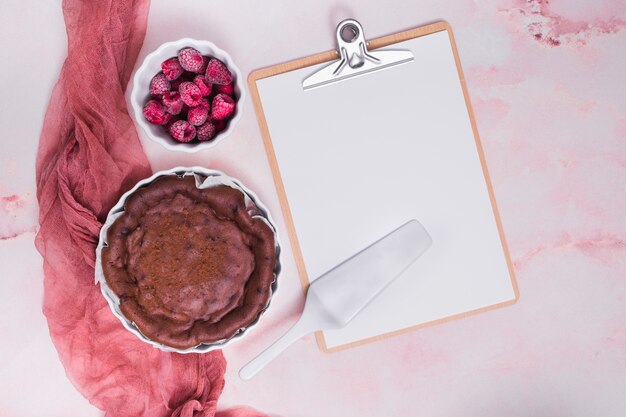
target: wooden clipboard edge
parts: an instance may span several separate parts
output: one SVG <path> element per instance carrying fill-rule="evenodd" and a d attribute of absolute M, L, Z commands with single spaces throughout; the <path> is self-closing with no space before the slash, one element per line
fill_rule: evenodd
<path fill-rule="evenodd" d="M 514 292 L 514 299 L 508 302 L 493 305 L 492 307 L 497 308 L 505 304 L 507 305 L 516 303 L 519 299 L 519 289 L 515 273 L 501 219 L 486 162 L 482 145 L 478 131 L 474 114 L 459 56 L 452 28 L 446 23 L 448 33 L 454 56 L 458 74 L 462 88 L 467 111 L 469 116 L 478 153 L 492 208 L 505 258 Z M 475 312 L 483 312 L 483 310 L 479 309 Z"/>
<path fill-rule="evenodd" d="M 514 292 L 514 299 L 439 319 L 330 348 L 326 344 L 323 332 L 319 331 L 315 334 L 318 346 L 324 353 L 331 353 L 347 349 L 430 326 L 515 304 L 519 298 L 519 290 L 514 270 L 502 225 L 492 185 L 486 164 L 483 149 L 478 132 L 475 119 L 453 33 L 451 26 L 445 20 L 371 40 L 367 42 L 369 49 L 375 49 L 438 32 L 447 31 L 450 41 L 476 145 L 493 212 Z M 304 290 L 308 289 L 310 282 L 305 266 L 284 186 L 276 158 L 256 82 L 261 79 L 337 59 L 339 56 L 336 50 L 332 50 L 264 68 L 251 72 L 248 78 L 248 85 L 276 188 L 292 248 L 301 283 Z"/>

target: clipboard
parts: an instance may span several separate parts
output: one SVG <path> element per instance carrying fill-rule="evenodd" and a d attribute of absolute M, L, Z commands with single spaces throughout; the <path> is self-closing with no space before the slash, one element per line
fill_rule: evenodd
<path fill-rule="evenodd" d="M 414 218 L 422 222 L 434 239 L 431 249 L 369 305 L 346 328 L 316 333 L 319 347 L 326 352 L 332 352 L 432 325 L 513 304 L 520 296 L 451 28 L 445 21 L 370 40 L 364 48 L 365 52 L 382 50 L 411 51 L 413 58 L 383 71 L 369 70 L 336 83 L 317 83 L 311 91 L 305 84 L 326 66 L 328 74 L 337 75 L 329 61 L 352 58 L 343 51 L 330 51 L 254 71 L 247 79 L 302 285 L 306 289 L 312 280 L 407 220 Z"/>

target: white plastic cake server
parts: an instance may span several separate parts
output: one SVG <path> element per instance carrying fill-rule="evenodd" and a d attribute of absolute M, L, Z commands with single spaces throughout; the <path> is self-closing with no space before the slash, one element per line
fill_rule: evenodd
<path fill-rule="evenodd" d="M 411 220 L 327 272 L 311 283 L 308 290 L 303 312 L 299 320 L 279 339 L 240 370 L 239 375 L 244 380 L 250 379 L 288 347 L 303 336 L 315 331 L 341 328 L 347 324 L 388 285 L 424 253 L 432 245 L 432 239 L 423 226 L 416 220 Z"/>

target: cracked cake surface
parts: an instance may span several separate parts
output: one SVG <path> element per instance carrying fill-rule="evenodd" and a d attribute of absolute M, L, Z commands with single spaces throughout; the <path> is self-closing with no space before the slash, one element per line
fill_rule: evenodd
<path fill-rule="evenodd" d="M 254 321 L 266 306 L 271 293 L 271 285 L 274 279 L 275 253 L 274 232 L 264 220 L 248 213 L 243 192 L 224 185 L 198 190 L 193 176 L 166 176 L 158 179 L 133 193 L 125 202 L 124 211 L 113 223 L 107 233 L 108 245 L 102 249 L 102 265 L 107 284 L 120 300 L 120 310 L 148 339 L 176 348 L 183 349 L 228 338 Z"/>

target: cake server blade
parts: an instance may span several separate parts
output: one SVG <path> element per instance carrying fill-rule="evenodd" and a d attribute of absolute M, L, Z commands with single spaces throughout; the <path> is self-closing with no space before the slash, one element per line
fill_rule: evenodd
<path fill-rule="evenodd" d="M 240 377 L 245 380 L 250 379 L 293 343 L 305 335 L 315 331 L 341 328 L 346 325 L 396 278 L 420 257 L 432 245 L 432 239 L 424 227 L 416 220 L 411 220 L 330 270 L 312 282 L 308 289 L 303 313 L 295 325 L 273 344 L 242 368 L 239 373 Z"/>

